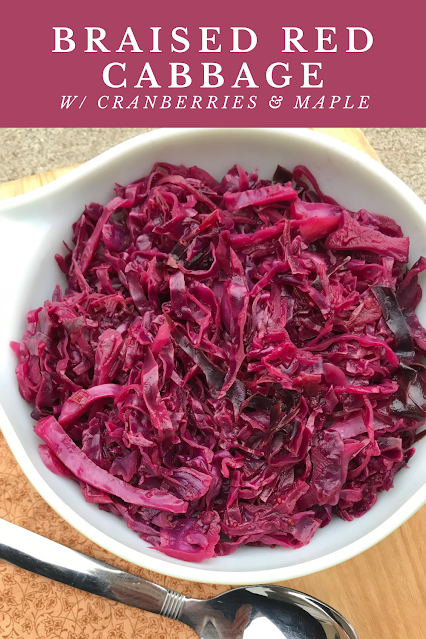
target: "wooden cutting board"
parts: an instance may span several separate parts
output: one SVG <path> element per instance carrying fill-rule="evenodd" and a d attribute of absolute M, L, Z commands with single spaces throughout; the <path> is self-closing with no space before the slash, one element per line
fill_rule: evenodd
<path fill-rule="evenodd" d="M 376 546 L 355 558 L 335 567 L 316 574 L 281 583 L 322 599 L 344 614 L 353 624 L 361 639 L 421 639 L 426 636 L 426 508 L 423 508 L 398 530 Z M 0 562 L 0 639 L 120 639 L 192 639 L 196 634 L 179 624 L 78 591 L 12 567 Z M 45 536 L 192 597 L 206 597 L 213 596 L 232 587 L 197 584 L 164 577 L 129 564 L 101 549 L 73 529 L 50 508 L 26 480 L 0 433 L 0 516 Z M 50 182 L 74 167 L 68 167 L 0 185 L 0 199 L 16 196 Z M 346 142 L 378 159 L 359 129 L 320 129 L 325 132 Z"/>

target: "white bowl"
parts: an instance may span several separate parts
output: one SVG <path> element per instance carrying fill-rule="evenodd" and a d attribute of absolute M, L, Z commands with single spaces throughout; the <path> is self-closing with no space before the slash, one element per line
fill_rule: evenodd
<path fill-rule="evenodd" d="M 348 523 L 336 518 L 326 527 L 318 531 L 309 545 L 298 550 L 246 547 L 229 556 L 211 559 L 200 564 L 188 563 L 170 558 L 150 548 L 116 516 L 99 510 L 97 506 L 85 502 L 76 483 L 51 473 L 39 458 L 37 446 L 40 441 L 33 431 L 29 405 L 20 397 L 14 373 L 16 360 L 9 347 L 10 340 L 20 340 L 26 326 L 25 317 L 28 310 L 39 306 L 50 297 L 57 282 L 62 280 L 53 255 L 62 248 L 62 241 L 71 239 L 71 225 L 79 216 L 89 201 L 105 203 L 112 199 L 114 182 L 125 184 L 146 174 L 157 160 L 189 165 L 197 164 L 219 178 L 237 161 L 250 171 L 257 168 L 261 177 L 270 179 L 278 163 L 290 169 L 304 163 L 316 177 L 323 191 L 352 210 L 362 208 L 394 217 L 411 240 L 411 262 L 426 254 L 426 206 L 405 184 L 377 162 L 351 147 L 322 134 L 303 129 L 235 129 L 168 129 L 144 134 L 119 145 L 50 184 L 30 193 L 0 203 L 0 301 L 0 403 L 0 426 L 16 458 L 29 480 L 48 503 L 69 523 L 100 546 L 133 563 L 173 577 L 209 583 L 238 584 L 275 582 L 305 575 L 331 566 L 356 555 L 384 538 L 426 502 L 426 438 L 419 443 L 409 469 L 404 469 L 397 475 L 394 489 L 380 495 L 377 504 L 362 518 Z M 426 322 L 426 300 L 417 309 L 421 321 Z"/>

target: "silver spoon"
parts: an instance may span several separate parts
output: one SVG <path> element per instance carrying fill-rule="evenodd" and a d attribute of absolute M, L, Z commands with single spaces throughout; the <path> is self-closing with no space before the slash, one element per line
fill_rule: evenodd
<path fill-rule="evenodd" d="M 208 600 L 191 599 L 59 544 L 6 521 L 0 518 L 0 558 L 18 567 L 94 594 L 185 623 L 193 629 L 201 639 L 312 639 L 358 639 L 354 629 L 342 615 L 326 604 L 310 596 L 288 588 L 266 585 L 237 588 Z"/>

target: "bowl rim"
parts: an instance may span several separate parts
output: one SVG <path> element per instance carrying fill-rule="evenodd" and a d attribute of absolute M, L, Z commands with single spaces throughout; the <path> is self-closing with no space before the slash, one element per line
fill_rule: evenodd
<path fill-rule="evenodd" d="M 348 545 L 320 557 L 290 566 L 264 570 L 236 571 L 218 571 L 200 568 L 194 562 L 186 565 L 170 563 L 161 556 L 157 557 L 146 555 L 115 540 L 93 526 L 63 501 L 39 474 L 26 452 L 4 410 L 0 404 L 0 428 L 15 458 L 27 478 L 45 501 L 69 524 L 92 541 L 114 555 L 143 568 L 174 578 L 210 584 L 237 585 L 271 583 L 305 576 L 331 567 L 351 558 L 373 546 L 394 531 L 426 503 L 426 484 L 418 489 L 410 498 L 387 519 L 374 529 Z M 149 146 L 151 142 L 170 137 L 205 134 L 212 132 L 238 132 L 242 135 L 248 131 L 262 132 L 266 130 L 310 142 L 343 156 L 366 168 L 381 181 L 387 183 L 393 190 L 397 189 L 404 198 L 426 218 L 426 205 L 405 183 L 374 159 L 357 149 L 337 139 L 318 131 L 296 128 L 215 129 L 209 128 L 163 128 L 143 133 L 117 145 L 52 182 L 33 191 L 0 202 L 0 212 L 11 211 L 20 206 L 43 200 L 101 169 L 111 161 L 135 149 Z"/>

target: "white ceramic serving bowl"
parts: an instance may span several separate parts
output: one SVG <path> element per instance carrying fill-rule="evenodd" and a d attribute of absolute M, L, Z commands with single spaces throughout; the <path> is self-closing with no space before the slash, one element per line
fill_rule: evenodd
<path fill-rule="evenodd" d="M 258 169 L 260 177 L 271 178 L 278 163 L 290 169 L 304 163 L 316 177 L 323 191 L 352 210 L 363 208 L 393 217 L 411 239 L 411 263 L 426 252 L 426 206 L 405 184 L 377 162 L 359 151 L 325 135 L 304 129 L 197 129 L 167 129 L 144 134 L 117 146 L 54 182 L 35 191 L 0 203 L 0 403 L 0 426 L 18 462 L 28 478 L 45 500 L 69 523 L 100 546 L 133 563 L 170 576 L 207 583 L 238 584 L 274 582 L 301 576 L 329 567 L 356 555 L 382 539 L 400 525 L 426 502 L 426 438 L 419 443 L 409 469 L 403 469 L 396 477 L 395 486 L 390 492 L 380 495 L 377 504 L 362 518 L 349 523 L 336 518 L 325 528 L 318 531 L 309 546 L 296 550 L 246 547 L 229 556 L 211 559 L 200 564 L 192 564 L 169 558 L 148 546 L 117 517 L 99 510 L 96 505 L 85 502 L 76 483 L 51 473 L 42 463 L 37 450 L 40 440 L 33 432 L 29 405 L 20 397 L 14 373 L 16 361 L 9 347 L 10 340 L 20 340 L 26 325 L 25 317 L 28 310 L 38 307 L 51 295 L 56 284 L 63 281 L 53 255 L 62 250 L 62 240 L 70 241 L 72 224 L 82 212 L 85 204 L 94 201 L 104 204 L 112 198 L 114 183 L 126 184 L 148 173 L 156 160 L 189 165 L 197 164 L 219 178 L 235 163 L 240 163 L 249 171 Z M 426 299 L 418 309 L 419 318 L 426 323 Z"/>

